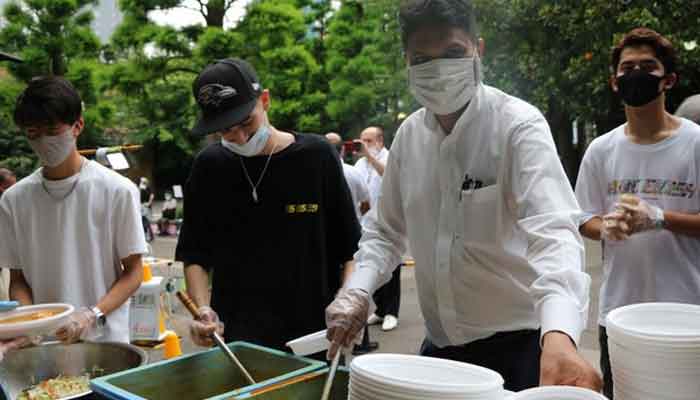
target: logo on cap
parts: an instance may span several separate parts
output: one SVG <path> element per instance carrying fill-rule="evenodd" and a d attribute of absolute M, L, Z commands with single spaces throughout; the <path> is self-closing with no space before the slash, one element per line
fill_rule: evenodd
<path fill-rule="evenodd" d="M 200 88 L 197 99 L 200 104 L 207 107 L 219 107 L 221 103 L 238 95 L 238 91 L 232 87 L 219 84 L 208 84 Z"/>

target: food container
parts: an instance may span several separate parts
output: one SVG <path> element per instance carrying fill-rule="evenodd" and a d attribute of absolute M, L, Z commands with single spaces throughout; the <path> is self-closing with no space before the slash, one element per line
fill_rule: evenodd
<path fill-rule="evenodd" d="M 50 334 L 62 324 L 74 310 L 73 305 L 58 303 L 52 303 L 18 307 L 11 311 L 0 313 L 0 340 L 15 338 L 21 336 L 32 336 Z M 3 322 L 13 318 L 31 317 L 40 313 L 51 313 L 51 316 L 14 322 Z"/>
<path fill-rule="evenodd" d="M 297 400 L 320 399 L 322 394 L 326 378 L 329 371 L 328 367 L 324 369 L 301 376 L 276 384 L 265 387 L 237 396 L 232 399 L 277 400 Z M 336 372 L 330 395 L 329 400 L 346 400 L 348 396 L 349 371 L 341 366 Z"/>
<path fill-rule="evenodd" d="M 147 362 L 147 357 L 144 351 L 134 346 L 120 343 L 90 343 L 86 342 L 67 345 L 56 342 L 52 342 L 11 352 L 0 363 L 0 400 L 14 400 L 25 389 L 47 379 L 54 378 L 59 375 L 78 376 L 88 373 L 109 374 L 140 366 Z M 90 394 L 87 392 L 82 395 Z"/>
<path fill-rule="evenodd" d="M 218 348 L 165 361 L 93 380 L 91 384 L 93 391 L 108 399 L 117 400 L 135 400 L 208 399 L 212 400 L 227 399 L 302 375 L 322 368 L 324 363 L 296 356 L 286 354 L 282 352 L 242 342 L 235 342 L 227 345 L 251 374 L 258 384 L 249 385 L 240 371 Z"/>

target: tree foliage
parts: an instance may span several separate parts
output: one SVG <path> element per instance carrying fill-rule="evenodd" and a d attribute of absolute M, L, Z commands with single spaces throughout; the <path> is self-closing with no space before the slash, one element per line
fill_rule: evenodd
<path fill-rule="evenodd" d="M 383 125 L 389 132 L 396 128 L 403 114 L 410 110 L 411 103 L 407 95 L 404 66 L 395 14 L 386 2 L 377 2 L 345 1 L 335 15 L 328 26 L 327 53 L 325 67 L 329 82 L 328 101 L 325 109 L 333 122 L 331 126 L 347 136 L 356 136 L 360 130 L 370 124 Z"/>
<path fill-rule="evenodd" d="M 599 134 L 607 131 L 624 121 L 623 106 L 609 87 L 611 50 L 625 32 L 640 26 L 648 27 L 656 30 L 673 41 L 682 58 L 681 83 L 669 93 L 669 109 L 674 110 L 686 96 L 700 91 L 700 50 L 686 50 L 684 44 L 697 39 L 696 27 L 700 18 L 700 7 L 687 7 L 688 1 L 676 0 L 657 1 L 643 0 L 616 1 L 592 0 L 583 2 L 575 0 L 546 1 L 538 0 L 476 0 L 483 34 L 487 45 L 485 64 L 486 76 L 489 83 L 534 103 L 545 112 L 553 129 L 559 149 L 570 176 L 575 176 L 583 147 L 572 145 L 571 124 L 575 118 L 596 124 Z"/>
<path fill-rule="evenodd" d="M 86 128 L 79 140 L 79 146 L 88 147 L 115 142 L 114 138 L 105 132 L 113 126 L 114 109 L 109 101 L 102 97 L 100 81 L 102 67 L 99 58 L 101 47 L 99 40 L 90 25 L 93 20 L 91 6 L 96 4 L 98 0 L 28 0 L 20 2 L 16 0 L 5 5 L 3 15 L 6 22 L 0 31 L 0 38 L 4 50 L 20 55 L 26 61 L 21 64 L 12 64 L 7 67 L 16 79 L 26 82 L 36 75 L 63 75 L 74 84 L 81 94 L 85 105 Z M 3 110 L 9 110 L 0 114 L 0 123 L 3 127 L 0 137 L 0 146 L 3 156 L 9 155 L 10 160 L 1 161 L 16 168 L 21 176 L 35 166 L 35 159 L 21 133 L 14 127 L 10 112 L 14 107 L 15 99 L 23 87 L 13 80 L 2 80 Z M 3 146 L 12 146 L 6 151 Z"/>
<path fill-rule="evenodd" d="M 255 66 L 265 87 L 272 92 L 271 122 L 282 129 L 321 133 L 336 130 L 347 138 L 356 137 L 365 126 L 378 123 L 391 135 L 405 116 L 418 106 L 408 93 L 405 62 L 398 30 L 396 0 L 343 0 L 338 8 L 333 0 L 252 0 L 243 18 L 233 26 L 224 23 L 226 14 L 239 0 L 118 0 L 124 18 L 109 43 L 101 44 L 89 26 L 93 18 L 91 8 L 99 0 L 15 0 L 3 9 L 5 24 L 0 30 L 3 50 L 20 54 L 28 63 L 8 66 L 13 78 L 1 77 L 0 149 L 4 162 L 26 171 L 36 162 L 11 122 L 10 113 L 23 82 L 38 74 L 63 74 L 77 86 L 86 102 L 86 131 L 79 140 L 82 147 L 132 142 L 145 144 L 140 163 L 153 168 L 160 187 L 183 182 L 192 158 L 203 144 L 188 133 L 198 114 L 191 91 L 191 83 L 204 66 L 215 60 L 230 57 L 245 58 Z M 641 25 L 658 30 L 676 43 L 682 60 L 680 84 L 668 97 L 671 110 L 686 96 L 700 91 L 700 49 L 695 28 L 700 20 L 700 7 L 689 7 L 686 0 L 622 0 L 616 1 L 474 0 L 480 13 L 480 25 L 488 47 L 484 61 L 486 82 L 531 102 L 545 111 L 567 170 L 573 177 L 583 148 L 571 142 L 571 122 L 575 119 L 595 123 L 601 133 L 623 120 L 621 104 L 608 87 L 610 49 L 622 33 Z M 188 7 L 201 16 L 200 23 L 180 28 L 155 24 L 150 13 Z"/>

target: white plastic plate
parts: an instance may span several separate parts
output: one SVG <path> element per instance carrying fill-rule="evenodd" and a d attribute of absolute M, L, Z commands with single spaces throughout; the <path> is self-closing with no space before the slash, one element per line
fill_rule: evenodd
<path fill-rule="evenodd" d="M 32 336 L 50 334 L 64 322 L 74 310 L 73 305 L 58 303 L 36 305 L 19 307 L 12 311 L 0 313 L 0 339 L 10 339 L 22 336 Z M 34 313 L 42 311 L 56 311 L 59 313 L 50 317 L 35 320 L 13 323 L 1 323 L 6 319 Z"/>

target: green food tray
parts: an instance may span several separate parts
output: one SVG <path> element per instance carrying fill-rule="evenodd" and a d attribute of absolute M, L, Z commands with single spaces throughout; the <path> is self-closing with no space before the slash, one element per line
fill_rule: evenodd
<path fill-rule="evenodd" d="M 232 397 L 237 400 L 249 399 L 262 400 L 316 400 L 321 398 L 325 382 L 329 369 L 325 368 L 305 375 L 296 377 L 283 382 L 257 389 L 250 392 Z M 339 368 L 336 373 L 329 399 L 330 400 L 344 400 L 348 399 L 349 374 L 348 370 L 344 368 Z"/>
<path fill-rule="evenodd" d="M 250 373 L 257 384 L 249 385 L 241 373 L 232 362 L 228 360 L 221 350 L 217 348 L 199 353 L 172 359 L 91 380 L 91 387 L 94 392 L 108 399 L 115 400 L 170 400 L 174 399 L 189 400 L 205 399 L 210 400 L 228 399 L 323 368 L 325 364 L 321 362 L 288 354 L 275 350 L 243 342 L 236 342 L 227 344 Z"/>

